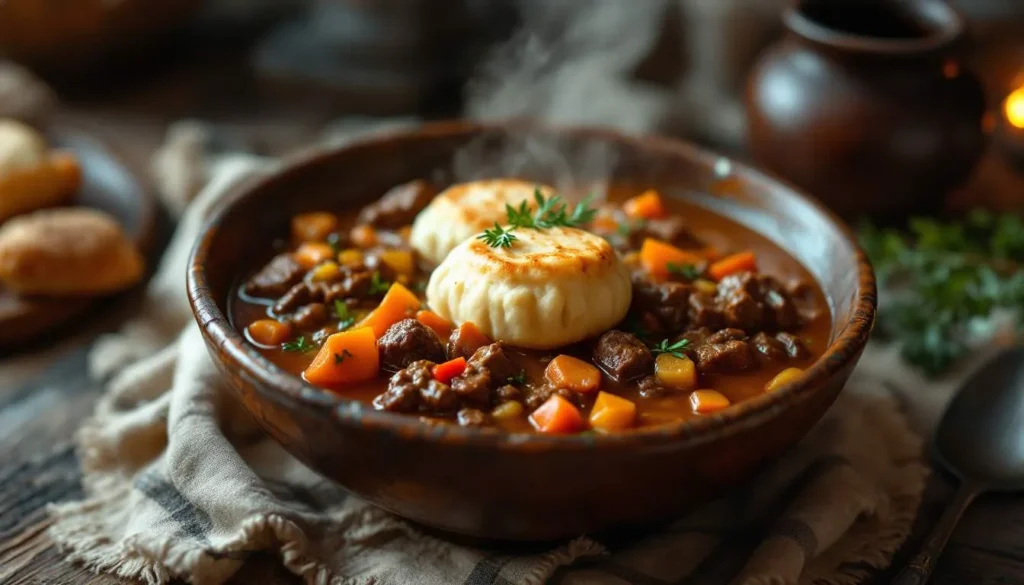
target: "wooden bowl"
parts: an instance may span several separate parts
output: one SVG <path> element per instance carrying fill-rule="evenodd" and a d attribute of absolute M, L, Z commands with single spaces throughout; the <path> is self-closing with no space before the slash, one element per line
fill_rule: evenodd
<path fill-rule="evenodd" d="M 632 138 L 611 131 L 453 122 L 432 124 L 309 155 L 266 177 L 253 180 L 239 188 L 203 231 L 190 260 L 187 289 L 193 310 L 212 355 L 236 396 L 270 435 L 309 466 L 376 505 L 414 521 L 457 534 L 499 540 L 546 540 L 645 526 L 667 520 L 739 483 L 802 438 L 837 397 L 866 344 L 875 316 L 875 283 L 872 268 L 846 227 L 820 205 L 755 170 L 731 163 L 687 144 L 659 138 Z M 288 218 L 298 211 L 362 205 L 397 183 L 423 177 L 454 181 L 512 174 L 559 185 L 600 179 L 656 186 L 665 194 L 690 197 L 768 237 L 798 258 L 822 285 L 834 313 L 830 346 L 802 379 L 774 393 L 748 400 L 721 412 L 674 425 L 610 435 L 550 436 L 424 424 L 414 417 L 390 413 L 322 391 L 277 368 L 246 343 L 227 318 L 227 304 L 255 248 L 268 247 L 272 238 L 286 234 Z"/>

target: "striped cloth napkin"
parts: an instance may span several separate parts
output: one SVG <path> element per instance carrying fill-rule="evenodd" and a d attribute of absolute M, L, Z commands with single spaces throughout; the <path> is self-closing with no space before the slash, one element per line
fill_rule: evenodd
<path fill-rule="evenodd" d="M 441 540 L 365 502 L 312 472 L 263 435 L 226 391 L 188 310 L 184 284 L 186 258 L 208 210 L 239 178 L 274 168 L 273 161 L 235 154 L 204 160 L 198 175 L 211 178 L 193 201 L 188 188 L 169 189 L 170 208 L 184 210 L 176 233 L 149 288 L 141 314 L 118 334 L 98 341 L 91 353 L 92 373 L 108 381 L 108 390 L 78 436 L 86 499 L 52 506 L 52 536 L 72 558 L 94 569 L 155 584 L 182 577 L 196 583 L 221 583 L 228 579 L 252 552 L 273 550 L 287 568 L 313 584 L 378 585 L 493 584 L 535 585 L 553 580 L 565 584 L 652 585 L 730 581 L 745 584 L 817 583 L 831 585 L 853 583 L 886 564 L 910 531 L 928 471 L 921 461 L 921 439 L 909 426 L 905 412 L 911 398 L 931 392 L 885 348 L 872 346 L 838 401 L 806 439 L 762 475 L 656 533 L 635 541 L 607 544 L 582 536 L 554 548 L 535 550 L 478 549 Z M 186 143 L 200 133 L 192 126 L 174 139 Z M 162 153 L 164 163 L 174 160 L 174 150 Z"/>

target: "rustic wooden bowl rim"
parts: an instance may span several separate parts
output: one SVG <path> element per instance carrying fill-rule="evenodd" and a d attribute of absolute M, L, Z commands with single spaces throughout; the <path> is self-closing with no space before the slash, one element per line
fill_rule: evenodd
<path fill-rule="evenodd" d="M 875 319 L 876 289 L 873 268 L 848 227 L 828 210 L 790 186 L 751 167 L 734 162 L 732 168 L 748 182 L 778 188 L 809 205 L 821 214 L 856 254 L 858 285 L 851 318 L 832 327 L 841 333 L 799 379 L 771 393 L 749 399 L 715 414 L 684 420 L 679 423 L 610 434 L 593 433 L 559 436 L 504 431 L 493 428 L 466 428 L 451 424 L 424 424 L 416 416 L 374 410 L 372 406 L 319 389 L 268 361 L 235 330 L 213 297 L 205 270 L 211 244 L 220 224 L 233 207 L 270 184 L 287 183 L 307 167 L 365 145 L 394 142 L 410 138 L 439 138 L 483 132 L 521 131 L 533 128 L 541 132 L 630 144 L 645 150 L 661 150 L 711 168 L 723 157 L 687 143 L 658 136 L 630 136 L 611 130 L 598 128 L 542 126 L 526 122 L 504 123 L 479 123 L 464 121 L 431 122 L 414 129 L 398 129 L 340 146 L 314 149 L 282 165 L 272 173 L 252 177 L 237 185 L 203 228 L 188 262 L 187 293 L 195 317 L 207 342 L 219 350 L 214 358 L 225 360 L 228 367 L 259 382 L 251 385 L 260 393 L 262 388 L 273 388 L 276 394 L 265 398 L 289 403 L 290 407 L 306 406 L 330 411 L 337 424 L 362 426 L 408 439 L 438 440 L 509 449 L 569 449 L 654 447 L 658 445 L 687 446 L 709 443 L 751 427 L 762 424 L 826 385 L 829 379 L 857 358 L 867 341 Z"/>

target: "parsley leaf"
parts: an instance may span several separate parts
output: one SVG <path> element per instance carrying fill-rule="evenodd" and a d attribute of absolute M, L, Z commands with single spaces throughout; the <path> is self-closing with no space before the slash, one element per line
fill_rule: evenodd
<path fill-rule="evenodd" d="M 516 236 L 511 231 L 515 229 L 515 225 L 507 230 L 495 223 L 493 229 L 486 230 L 481 234 L 477 236 L 477 239 L 483 240 L 487 245 L 493 248 L 506 248 L 511 247 L 512 243 L 517 240 Z"/>
<path fill-rule="evenodd" d="M 305 353 L 315 348 L 316 346 L 308 341 L 303 335 L 293 341 L 282 343 L 282 349 L 287 352 Z"/>
<path fill-rule="evenodd" d="M 704 271 L 699 267 L 693 264 L 685 264 L 669 262 L 667 265 L 667 269 L 669 273 L 680 276 L 687 280 L 695 280 L 701 277 Z"/>
<path fill-rule="evenodd" d="M 381 279 L 379 271 L 374 271 L 373 275 L 372 275 L 370 287 L 368 293 L 370 295 L 374 295 L 386 293 L 390 288 L 392 283 Z"/>
<path fill-rule="evenodd" d="M 355 322 L 355 318 L 351 313 L 346 303 L 339 299 L 334 300 L 334 312 L 335 316 L 339 321 L 337 330 L 342 331 L 351 327 Z"/>
<path fill-rule="evenodd" d="M 508 222 L 511 226 L 521 228 L 531 228 L 535 227 L 534 220 L 526 201 L 522 201 L 517 209 L 506 203 L 506 211 Z"/>
<path fill-rule="evenodd" d="M 348 358 L 354 355 L 346 349 L 343 349 L 342 354 L 335 353 L 333 354 L 334 360 L 334 364 L 337 365 L 342 363 Z"/>
<path fill-rule="evenodd" d="M 525 385 L 527 382 L 527 376 L 525 370 L 521 370 L 519 374 L 508 377 L 507 383 L 514 384 L 521 386 Z"/>
<path fill-rule="evenodd" d="M 686 356 L 680 351 L 689 345 L 690 341 L 684 338 L 671 344 L 668 339 L 664 339 L 655 346 L 650 349 L 654 355 L 669 354 L 679 358 L 685 358 Z"/>

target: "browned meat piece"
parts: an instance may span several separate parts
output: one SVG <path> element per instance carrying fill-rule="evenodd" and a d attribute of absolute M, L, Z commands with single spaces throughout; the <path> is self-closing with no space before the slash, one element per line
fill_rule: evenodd
<path fill-rule="evenodd" d="M 449 359 L 455 359 L 462 356 L 468 360 L 473 356 L 475 352 L 486 344 L 481 344 L 479 339 L 474 336 L 468 336 L 464 335 L 464 331 L 461 327 L 457 327 L 452 332 L 449 338 L 447 346 L 447 354 Z"/>
<path fill-rule="evenodd" d="M 458 376 L 451 380 L 451 387 L 464 403 L 482 407 L 490 406 L 490 390 L 494 384 L 494 380 L 489 370 L 473 364 L 467 364 L 465 371 Z M 499 383 L 503 383 L 502 379 Z"/>
<path fill-rule="evenodd" d="M 639 391 L 641 395 L 646 398 L 661 397 L 672 393 L 673 391 L 663 385 L 653 376 L 648 376 L 639 381 Z"/>
<path fill-rule="evenodd" d="M 636 314 L 653 314 L 663 329 L 669 332 L 681 331 L 686 325 L 688 318 L 688 301 L 692 296 L 692 289 L 686 284 L 676 282 L 656 283 L 639 276 L 633 280 L 633 290 L 632 311 Z"/>
<path fill-rule="evenodd" d="M 469 360 L 470 364 L 482 369 L 486 369 L 490 371 L 492 379 L 497 383 L 504 383 L 513 377 L 519 374 L 521 370 L 506 353 L 502 342 L 497 342 L 477 349 Z"/>
<path fill-rule="evenodd" d="M 469 427 L 480 427 L 487 426 L 491 423 L 490 416 L 477 409 L 471 408 L 463 408 L 457 414 L 457 421 L 460 426 Z"/>
<path fill-rule="evenodd" d="M 716 344 L 734 340 L 738 340 L 743 341 L 747 339 L 747 335 L 743 330 L 734 328 L 725 328 L 705 337 L 702 343 L 711 344 Z"/>
<path fill-rule="evenodd" d="M 327 306 L 321 303 L 311 303 L 301 307 L 295 311 L 290 320 L 296 328 L 307 331 L 315 329 L 324 324 L 329 319 L 329 312 Z"/>
<path fill-rule="evenodd" d="M 327 326 L 320 329 L 313 333 L 311 337 L 314 344 L 318 345 L 322 345 L 330 335 L 332 335 L 337 332 L 336 327 L 332 326 Z"/>
<path fill-rule="evenodd" d="M 583 395 L 564 388 L 555 388 L 548 385 L 531 388 L 524 402 L 528 411 L 532 411 L 536 409 L 546 402 L 551 396 L 556 394 L 560 396 L 578 407 L 584 407 L 585 399 Z"/>
<path fill-rule="evenodd" d="M 626 381 L 635 379 L 651 373 L 655 359 L 645 344 L 632 334 L 617 330 L 610 330 L 602 335 L 597 342 L 593 351 L 593 359 L 595 363 L 617 381 Z"/>
<path fill-rule="evenodd" d="M 666 242 L 680 248 L 701 248 L 704 244 L 686 226 L 683 220 L 678 215 L 663 219 L 646 220 L 633 228 L 629 235 L 629 246 L 633 249 L 640 249 L 645 238 L 652 238 Z"/>
<path fill-rule="evenodd" d="M 784 330 L 792 329 L 800 325 L 800 318 L 796 306 L 785 287 L 773 277 L 766 275 L 759 275 L 760 288 L 766 312 L 765 325 L 767 327 Z"/>
<path fill-rule="evenodd" d="M 301 282 L 291 287 L 274 305 L 272 309 L 275 314 L 282 315 L 291 313 L 295 311 L 300 307 L 311 303 L 323 301 L 323 289 L 309 284 L 305 282 Z"/>
<path fill-rule="evenodd" d="M 393 187 L 377 201 L 368 205 L 361 210 L 359 217 L 359 223 L 366 223 L 379 227 L 394 229 L 410 224 L 418 213 L 429 204 L 437 192 L 433 185 L 423 180 L 416 180 Z"/>
<path fill-rule="evenodd" d="M 449 386 L 434 379 L 432 372 L 433 362 L 423 360 L 412 363 L 404 369 L 394 374 L 390 380 L 388 390 L 374 398 L 373 404 L 376 409 L 407 413 L 416 412 L 441 416 L 451 414 L 458 406 L 458 398 Z"/>
<path fill-rule="evenodd" d="M 748 272 L 726 276 L 718 285 L 717 296 L 715 300 L 721 310 L 727 325 L 749 331 L 753 331 L 759 328 L 764 320 L 764 307 L 761 302 L 758 283 L 754 275 Z"/>
<path fill-rule="evenodd" d="M 780 332 L 774 338 L 783 345 L 788 356 L 795 359 L 806 359 L 810 357 L 810 352 L 803 341 L 799 337 L 787 332 Z"/>
<path fill-rule="evenodd" d="M 715 299 L 708 295 L 701 293 L 694 293 L 689 296 L 689 316 L 692 326 L 697 327 L 706 327 L 712 329 L 719 329 L 724 323 L 724 317 L 720 308 Z"/>
<path fill-rule="evenodd" d="M 689 342 L 689 346 L 692 347 L 702 342 L 711 335 L 711 330 L 706 327 L 700 327 L 688 330 L 681 335 L 679 339 L 685 339 Z"/>
<path fill-rule="evenodd" d="M 337 282 L 330 285 L 327 289 L 325 300 L 331 303 L 335 300 L 348 299 L 362 300 L 371 298 L 370 291 L 372 280 L 373 272 L 369 270 L 363 269 L 361 270 L 349 270 L 345 271 L 344 278 Z"/>
<path fill-rule="evenodd" d="M 522 396 L 522 391 L 514 385 L 507 384 L 506 385 L 499 387 L 495 393 L 496 402 L 498 403 L 521 400 Z"/>
<path fill-rule="evenodd" d="M 698 369 L 702 374 L 715 373 L 727 373 L 740 371 L 748 369 L 755 365 L 754 354 L 746 341 L 731 340 L 723 343 L 704 343 L 694 348 L 693 357 Z"/>
<path fill-rule="evenodd" d="M 305 272 L 293 258 L 290 254 L 284 253 L 276 256 L 258 272 L 249 279 L 245 286 L 245 292 L 251 296 L 269 298 L 273 298 L 285 293 L 290 288 L 301 280 Z"/>
<path fill-rule="evenodd" d="M 404 368 L 415 362 L 422 360 L 427 360 L 437 363 L 445 361 L 446 357 L 445 350 L 434 331 L 414 319 L 405 319 L 390 326 L 377 342 L 381 370 L 395 372 Z"/>
<path fill-rule="evenodd" d="M 760 332 L 750 339 L 755 350 L 769 359 L 777 361 L 784 360 L 788 357 L 788 353 L 783 343 L 763 332 Z"/>

